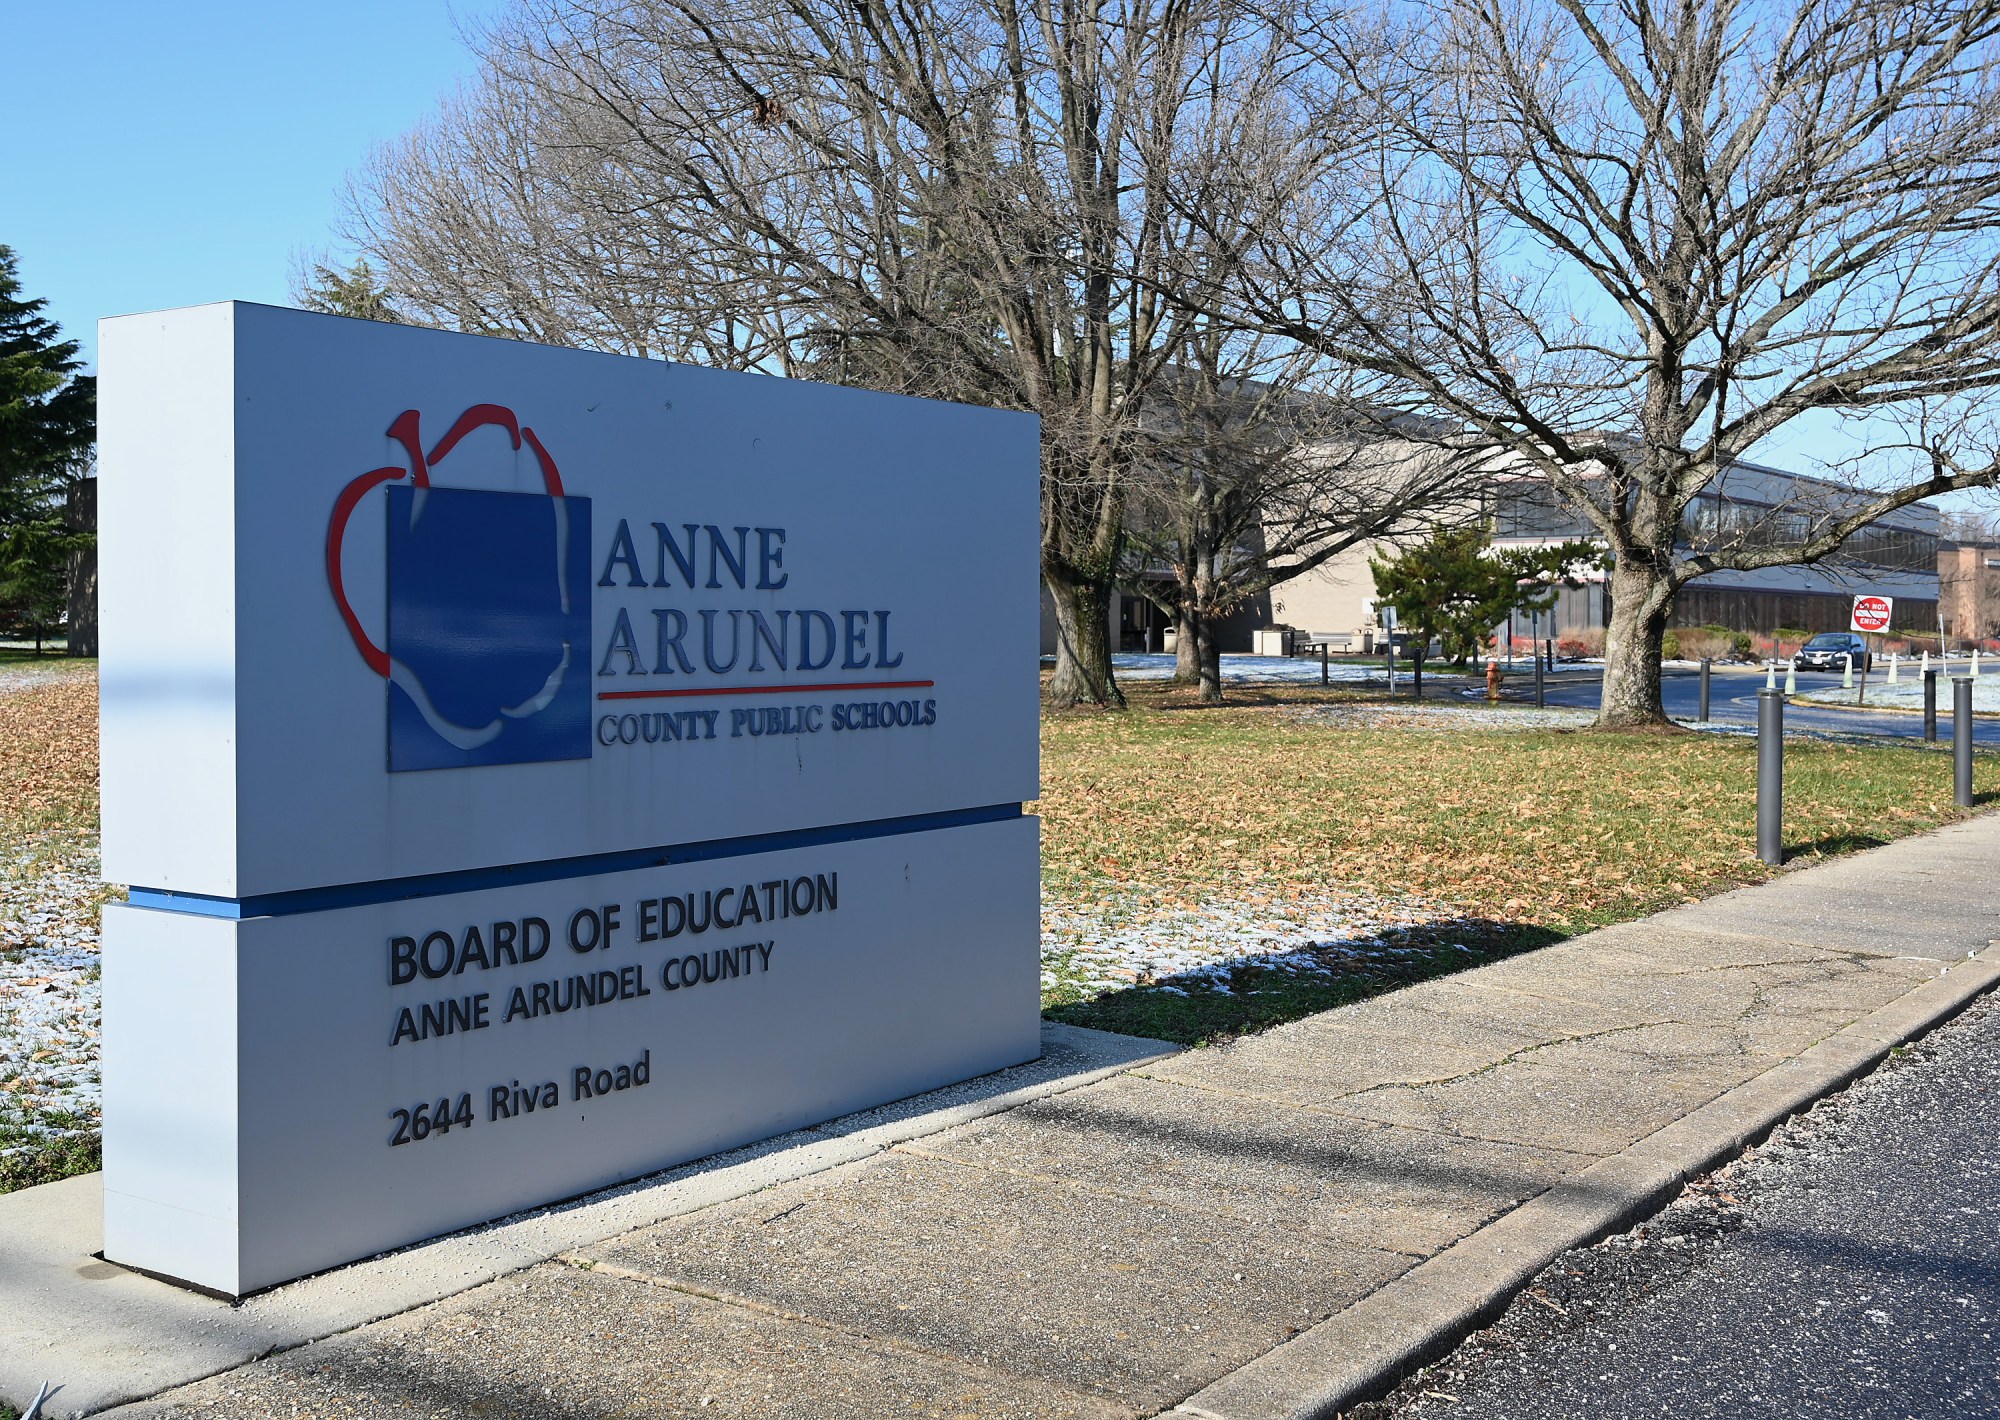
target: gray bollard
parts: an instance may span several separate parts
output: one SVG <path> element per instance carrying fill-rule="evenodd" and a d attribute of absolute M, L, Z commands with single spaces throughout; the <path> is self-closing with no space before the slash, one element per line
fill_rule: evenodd
<path fill-rule="evenodd" d="M 1330 684 L 1329 657 L 1329 648 L 1328 643 L 1322 642 L 1320 646 L 1320 653 L 1322 677 L 1322 686 Z"/>
<path fill-rule="evenodd" d="M 1939 672 L 1935 669 L 1925 669 L 1923 673 L 1923 739 L 1928 742 L 1935 742 L 1937 738 L 1938 707 L 1937 702 L 1937 680 Z"/>
<path fill-rule="evenodd" d="M 1534 657 L 1535 667 L 1535 703 L 1538 708 L 1546 707 L 1545 692 L 1544 669 L 1539 651 Z"/>
<path fill-rule="evenodd" d="M 1783 725 L 1784 699 L 1781 691 L 1764 687 L 1758 691 L 1757 833 L 1758 855 L 1761 861 L 1773 865 L 1782 864 Z"/>
<path fill-rule="evenodd" d="M 1955 802 L 1960 807 L 1973 807 L 1972 710 L 1974 681 L 1969 677 L 1953 680 L 1954 704 L 1953 709 Z"/>
<path fill-rule="evenodd" d="M 1711 706 L 1711 681 L 1712 657 L 1703 657 L 1700 661 L 1699 684 L 1699 704 L 1698 721 L 1709 722 Z"/>

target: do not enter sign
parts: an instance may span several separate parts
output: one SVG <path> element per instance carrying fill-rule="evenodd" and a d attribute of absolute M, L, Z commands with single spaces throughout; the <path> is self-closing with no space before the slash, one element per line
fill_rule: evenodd
<path fill-rule="evenodd" d="M 1859 595 L 1854 599 L 1851 617 L 1851 629 L 1857 632 L 1877 633 L 1886 631 L 1890 626 L 1893 598 L 1871 595 Z"/>

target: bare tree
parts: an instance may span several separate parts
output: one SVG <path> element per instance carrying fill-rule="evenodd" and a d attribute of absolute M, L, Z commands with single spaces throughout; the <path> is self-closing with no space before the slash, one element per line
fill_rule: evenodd
<path fill-rule="evenodd" d="M 1262 170 L 1217 174 L 1257 214 L 1220 304 L 1246 307 L 1264 328 L 1399 383 L 1404 399 L 1531 469 L 1594 525 L 1613 561 L 1602 724 L 1662 723 L 1659 650 L 1677 590 L 1702 573 L 1822 560 L 1875 519 L 1925 497 L 1996 481 L 1995 450 L 1966 435 L 2000 375 L 2000 89 L 1995 73 L 1996 2 L 1688 0 L 1662 9 L 1633 0 L 1413 0 L 1366 34 L 1328 18 L 1297 36 L 1321 61 L 1299 79 L 1299 162 L 1316 165 L 1311 183 Z M 1749 536 L 1690 537 L 1685 517 L 1696 498 L 1762 442 L 1803 417 L 1854 416 L 1865 448 Z M 1311 143 L 1315 122 L 1362 115 L 1375 141 L 1326 156 Z M 1366 218 L 1353 219 L 1355 194 L 1373 195 Z"/>
<path fill-rule="evenodd" d="M 1423 439 L 1414 440 L 1349 390 L 1308 384 L 1295 349 L 1269 356 L 1271 380 L 1251 380 L 1225 371 L 1218 340 L 1191 341 L 1185 359 L 1152 400 L 1145 456 L 1132 476 L 1122 581 L 1174 619 L 1178 682 L 1196 685 L 1205 704 L 1222 701 L 1218 623 L 1257 597 L 1360 545 L 1390 542 L 1447 519 L 1475 520 L 1479 511 L 1465 461 L 1441 456 Z M 1234 341 L 1237 370 L 1259 365 L 1256 342 Z"/>
<path fill-rule="evenodd" d="M 1041 566 L 1061 631 L 1050 701 L 1117 703 L 1107 622 L 1126 493 L 1147 405 L 1194 318 L 1175 295 L 1174 274 L 1200 229 L 1177 193 L 1191 164 L 1259 123 L 1252 110 L 1282 93 L 1283 36 L 1236 0 L 756 0 L 720 8 L 695 0 L 541 0 L 485 40 L 483 78 L 422 131 L 380 153 L 355 189 L 350 239 L 381 267 L 399 304 L 446 325 L 836 380 L 1033 411 L 1043 420 Z"/>

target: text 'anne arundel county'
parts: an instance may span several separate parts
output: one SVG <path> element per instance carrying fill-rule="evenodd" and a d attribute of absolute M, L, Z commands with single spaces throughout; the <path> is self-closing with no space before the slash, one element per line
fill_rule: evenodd
<path fill-rule="evenodd" d="M 635 903 L 580 907 L 555 921 L 537 916 L 398 934 L 388 940 L 388 982 L 393 987 L 424 987 L 449 982 L 452 995 L 397 1007 L 390 1035 L 390 1047 L 662 995 L 666 997 L 741 977 L 761 977 L 773 969 L 773 923 L 832 912 L 838 909 L 838 872 L 807 874 L 643 898 Z M 759 939 L 723 945 L 695 941 L 711 933 L 742 933 L 753 929 Z M 615 966 L 599 966 L 602 953 L 636 948 L 640 958 Z M 471 990 L 510 968 L 529 968 L 533 979 L 517 981 L 504 974 L 495 988 Z M 556 943 L 568 947 L 544 965 Z"/>
<path fill-rule="evenodd" d="M 617 607 L 595 660 L 599 702 L 631 702 L 614 708 L 601 704 L 593 735 L 602 747 L 925 727 L 936 722 L 936 699 L 906 693 L 929 688 L 931 681 L 908 678 L 891 627 L 892 610 L 883 608 L 715 607 L 673 604 L 675 599 Z M 784 528 L 653 522 L 638 532 L 623 518 L 616 525 L 595 583 L 599 588 L 665 591 L 698 598 L 707 591 L 782 591 L 791 583 L 784 563 L 787 535 Z M 646 703 L 670 696 L 756 697 L 755 703 L 724 709 L 650 707 Z M 765 697 L 794 686 L 801 692 L 851 691 L 852 697 L 771 705 Z M 832 683 L 795 683 L 788 678 L 800 673 L 838 676 Z"/>

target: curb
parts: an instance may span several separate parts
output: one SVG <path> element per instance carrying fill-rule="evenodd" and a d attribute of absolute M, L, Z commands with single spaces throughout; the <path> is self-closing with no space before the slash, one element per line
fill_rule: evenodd
<path fill-rule="evenodd" d="M 1820 700 L 1813 700 L 1800 695 L 1786 697 L 1786 705 L 1810 709 L 1827 709 L 1866 714 L 1886 714 L 1923 715 L 1922 705 L 1908 707 L 1873 704 L 1849 704 Z M 2000 719 L 2000 711 L 1978 711 L 1973 712 L 1973 719 Z M 1950 720 L 1952 711 L 1948 705 L 1939 703 L 1939 719 L 1941 724 Z"/>
<path fill-rule="evenodd" d="M 1335 1420 L 1345 1410 L 1386 1393 L 1417 1367 L 1447 1354 L 1475 1330 L 1495 1319 L 1521 1290 L 1562 1253 L 1625 1230 L 1664 1207 L 1689 1182 L 1733 1158 L 1787 1119 L 1871 1071 L 1893 1051 L 1953 1017 L 2000 981 L 2000 943 L 1995 943 L 1804 1051 L 1533 1198 L 1353 1305 L 1212 1383 L 1165 1414 L 1185 1420 Z"/>

